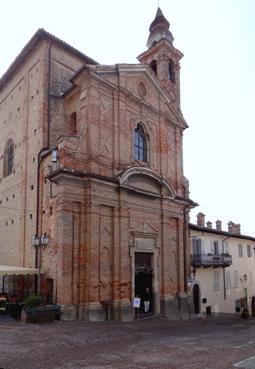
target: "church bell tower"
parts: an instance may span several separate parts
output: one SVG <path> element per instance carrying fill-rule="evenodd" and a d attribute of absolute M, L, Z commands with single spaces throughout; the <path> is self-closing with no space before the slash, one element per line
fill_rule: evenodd
<path fill-rule="evenodd" d="M 147 43 L 148 50 L 138 56 L 138 59 L 141 63 L 149 65 L 151 69 L 155 74 L 160 84 L 168 95 L 172 104 L 176 109 L 180 109 L 180 59 L 182 58 L 183 54 L 173 46 L 173 36 L 169 28 L 170 25 L 168 21 L 164 16 L 160 8 L 158 8 L 155 18 L 151 24 L 149 30 L 150 34 Z"/>

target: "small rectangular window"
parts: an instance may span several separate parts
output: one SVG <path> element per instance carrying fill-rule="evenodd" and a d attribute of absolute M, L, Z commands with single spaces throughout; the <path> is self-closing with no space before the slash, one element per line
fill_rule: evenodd
<path fill-rule="evenodd" d="M 215 255 L 219 255 L 219 245 L 218 241 L 213 241 L 213 251 Z"/>
<path fill-rule="evenodd" d="M 251 257 L 251 246 L 249 245 L 247 245 L 247 257 Z"/>
<path fill-rule="evenodd" d="M 243 257 L 243 245 L 242 244 L 238 244 L 238 255 L 239 257 Z"/>
<path fill-rule="evenodd" d="M 201 248 L 201 239 L 197 238 L 194 238 L 192 241 L 192 251 L 193 255 L 201 255 L 202 251 Z"/>

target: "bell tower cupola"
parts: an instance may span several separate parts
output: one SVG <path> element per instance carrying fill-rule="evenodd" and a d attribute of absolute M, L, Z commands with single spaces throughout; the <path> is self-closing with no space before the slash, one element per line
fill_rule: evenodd
<path fill-rule="evenodd" d="M 153 46 L 154 44 L 162 39 L 166 39 L 171 43 L 169 44 L 173 45 L 173 36 L 169 29 L 170 24 L 164 16 L 160 8 L 158 8 L 155 18 L 151 24 L 149 29 L 150 33 L 147 43 L 147 47 L 149 48 Z"/>
<path fill-rule="evenodd" d="M 173 42 L 174 38 L 169 28 L 170 26 L 169 22 L 164 16 L 160 8 L 158 7 L 155 18 L 151 24 L 149 30 L 149 35 L 147 43 L 148 50 L 137 57 L 139 61 L 144 64 L 148 64 L 161 85 L 167 93 L 173 106 L 178 109 L 180 108 L 180 59 L 182 58 L 183 54 L 173 46 Z"/>

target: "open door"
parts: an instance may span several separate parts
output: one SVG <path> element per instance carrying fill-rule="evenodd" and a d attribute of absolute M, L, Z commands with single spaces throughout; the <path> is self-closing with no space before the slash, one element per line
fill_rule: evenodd
<path fill-rule="evenodd" d="M 153 291 L 152 274 L 152 253 L 135 253 L 135 296 L 141 298 L 140 313 L 141 314 L 153 313 L 154 311 Z M 146 303 L 143 302 L 149 301 L 149 306 L 147 310 L 145 307 Z"/>
<path fill-rule="evenodd" d="M 193 287 L 193 296 L 194 312 L 196 314 L 200 314 L 200 289 L 198 284 L 195 284 Z"/>
<path fill-rule="evenodd" d="M 251 302 L 251 311 L 252 317 L 255 317 L 255 298 L 253 295 Z"/>

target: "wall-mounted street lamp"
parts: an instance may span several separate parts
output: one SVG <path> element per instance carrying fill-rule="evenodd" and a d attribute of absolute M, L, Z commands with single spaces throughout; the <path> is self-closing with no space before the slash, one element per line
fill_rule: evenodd
<path fill-rule="evenodd" d="M 195 280 L 196 276 L 196 268 L 194 267 L 192 267 L 191 272 L 192 280 Z"/>
<path fill-rule="evenodd" d="M 35 248 L 35 266 L 38 270 L 38 274 L 36 284 L 36 291 L 39 295 L 40 293 L 40 278 L 41 260 L 41 252 L 38 251 L 48 245 L 49 239 L 48 235 L 45 233 L 41 235 L 40 236 L 36 235 L 35 234 L 32 238 L 32 244 Z"/>
<path fill-rule="evenodd" d="M 36 247 L 39 246 L 46 246 L 48 244 L 49 238 L 47 234 L 45 233 L 40 236 L 36 235 L 35 234 L 32 238 L 32 245 Z"/>
<path fill-rule="evenodd" d="M 248 279 L 248 277 L 246 273 L 244 273 L 242 277 L 241 276 L 240 281 L 243 285 L 243 293 L 244 305 L 245 303 L 244 308 L 248 309 L 248 289 L 244 286 L 246 286 L 246 282 Z"/>
<path fill-rule="evenodd" d="M 246 282 L 248 278 L 248 277 L 246 273 L 244 274 L 243 275 L 240 279 L 241 282 Z"/>

